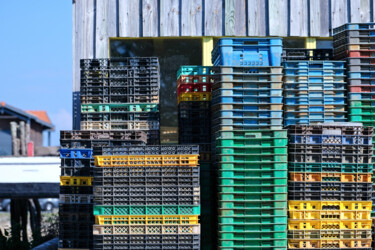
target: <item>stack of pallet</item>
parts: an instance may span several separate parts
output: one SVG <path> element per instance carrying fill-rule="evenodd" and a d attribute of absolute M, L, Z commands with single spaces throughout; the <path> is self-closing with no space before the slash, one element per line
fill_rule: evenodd
<path fill-rule="evenodd" d="M 110 59 L 87 59 L 81 60 L 81 127 L 85 130 L 75 131 L 62 131 L 60 140 L 61 144 L 61 154 L 62 164 L 60 198 L 60 248 L 92 248 L 92 227 L 94 223 L 93 210 L 93 192 L 92 181 L 94 161 L 94 156 L 105 154 L 102 147 L 121 147 L 132 145 L 160 144 L 159 133 L 159 66 L 157 58 L 112 58 Z"/>
<path fill-rule="evenodd" d="M 336 59 L 342 60 L 346 60 L 347 64 L 348 99 L 349 121 L 360 122 L 365 126 L 375 126 L 375 54 L 375 23 L 350 23 L 341 26 L 333 30 L 333 35 L 334 55 Z M 374 210 L 373 217 L 375 217 L 375 207 Z"/>
<path fill-rule="evenodd" d="M 323 123 L 319 125 L 294 125 L 289 127 L 289 167 L 288 200 L 289 213 L 288 228 L 288 249 L 324 249 L 328 248 L 341 249 L 371 249 L 371 206 L 372 186 L 371 179 L 373 147 L 372 142 L 373 128 L 364 128 L 361 123 Z"/>
<path fill-rule="evenodd" d="M 344 62 L 336 61 L 313 61 L 298 60 L 294 61 L 283 61 L 284 71 L 284 126 L 299 124 L 307 125 L 322 122 L 346 122 L 346 103 L 345 97 L 346 85 L 344 73 Z"/>
<path fill-rule="evenodd" d="M 201 182 L 202 208 L 202 213 L 200 219 L 202 226 L 202 247 L 208 250 L 213 248 L 212 242 L 215 240 L 215 204 L 214 173 L 211 163 L 211 95 L 212 79 L 212 71 L 211 67 L 199 66 L 181 66 L 177 74 L 178 117 L 179 129 L 179 145 L 190 144 L 199 145 L 200 156 L 199 161 Z"/>
<path fill-rule="evenodd" d="M 94 249 L 200 249 L 200 226 L 198 222 L 198 217 L 200 213 L 200 191 L 199 187 L 198 146 L 184 146 L 152 146 L 108 147 L 103 149 L 103 156 L 95 156 L 94 181 L 94 207 L 95 223 L 93 231 L 94 235 Z"/>
<path fill-rule="evenodd" d="M 249 248 L 286 249 L 287 243 L 286 229 L 287 225 L 286 207 L 287 185 L 287 133 L 282 128 L 282 70 L 281 66 L 282 38 L 269 38 L 237 39 L 225 38 L 219 40 L 212 53 L 213 69 L 215 73 L 212 94 L 212 121 L 213 143 L 215 150 L 214 164 L 218 171 L 219 249 L 245 249 Z"/>

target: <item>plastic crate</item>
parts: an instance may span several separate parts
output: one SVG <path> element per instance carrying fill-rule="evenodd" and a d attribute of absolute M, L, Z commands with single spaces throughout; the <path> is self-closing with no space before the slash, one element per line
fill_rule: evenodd
<path fill-rule="evenodd" d="M 318 97 L 285 97 L 283 98 L 284 102 L 284 105 L 342 105 L 346 103 L 346 99 L 347 98 L 338 96 L 339 97 L 324 95 L 326 96 Z"/>
<path fill-rule="evenodd" d="M 279 96 L 258 96 L 245 95 L 241 96 L 218 96 L 214 98 L 213 98 L 212 102 L 213 106 L 215 104 L 282 104 L 283 102 L 283 97 Z"/>
<path fill-rule="evenodd" d="M 60 202 L 60 203 L 73 204 L 92 204 L 93 199 L 93 195 L 81 194 L 60 194 L 59 198 Z"/>
<path fill-rule="evenodd" d="M 352 145 L 368 145 L 372 144 L 372 137 L 366 136 L 361 136 L 339 135 L 295 135 L 291 134 L 289 138 L 289 144 L 309 144 L 322 145 L 326 144 L 326 145 L 330 144 L 333 145 L 337 144 Z"/>
<path fill-rule="evenodd" d="M 356 211 L 324 210 L 326 211 L 321 210 L 301 211 L 296 210 L 294 211 L 289 211 L 288 214 L 288 218 L 292 220 L 321 220 L 321 219 L 329 221 L 332 220 L 334 221 L 339 220 L 370 220 L 371 218 L 371 212 L 369 211 Z"/>
<path fill-rule="evenodd" d="M 325 230 L 342 229 L 371 229 L 371 220 L 342 220 L 338 221 L 320 220 L 288 220 L 288 229 L 291 230 L 302 230 L 321 229 Z"/>
<path fill-rule="evenodd" d="M 211 85 L 213 81 L 213 72 L 211 71 L 212 72 L 208 75 L 180 75 L 177 79 L 177 85 L 178 87 L 185 84 L 206 84 Z M 204 67 L 203 65 L 202 67 Z"/>
<path fill-rule="evenodd" d="M 180 234 L 184 235 L 187 234 L 200 234 L 200 224 L 196 225 L 93 225 L 93 235 L 122 235 L 126 234 L 133 235 L 137 235 L 150 234 L 148 235 L 157 234 L 171 235 Z"/>
<path fill-rule="evenodd" d="M 232 157 L 236 158 L 237 157 L 255 155 L 272 155 L 274 154 L 287 155 L 287 147 L 279 146 L 281 147 L 274 147 L 268 148 L 264 147 L 258 147 L 236 146 L 230 147 L 224 146 L 226 147 L 216 147 L 216 152 L 220 157 L 223 161 L 231 161 Z M 224 158 L 227 157 L 229 158 Z"/>
<path fill-rule="evenodd" d="M 371 201 L 372 195 L 372 191 L 368 192 L 360 192 L 352 191 L 354 192 L 326 191 L 296 191 L 288 190 L 288 200 L 323 200 L 330 201 L 334 200 L 351 201 Z"/>
<path fill-rule="evenodd" d="M 288 164 L 288 168 L 289 172 L 322 172 L 355 173 L 372 173 L 373 171 L 373 165 L 371 164 L 358 164 L 354 163 L 354 164 L 331 163 L 299 163 L 289 162 Z"/>
<path fill-rule="evenodd" d="M 212 52 L 212 62 L 215 66 L 219 65 L 230 66 L 280 66 L 281 62 L 282 46 L 282 38 L 243 38 L 245 39 L 237 38 L 221 38 L 217 43 L 214 48 Z"/>
<path fill-rule="evenodd" d="M 146 75 L 141 72 L 137 73 L 132 77 L 125 77 L 127 76 L 119 77 L 115 76 L 111 77 L 102 77 L 101 75 L 97 76 L 81 77 L 80 82 L 81 87 L 83 90 L 87 87 L 100 87 L 104 86 L 117 87 L 153 87 L 160 86 L 160 77 L 155 71 Z M 125 75 L 127 74 L 122 74 Z"/>
<path fill-rule="evenodd" d="M 367 22 L 369 23 L 349 23 L 345 24 L 333 29 L 333 35 L 335 35 L 341 32 L 348 30 L 370 30 L 375 29 L 375 23 Z"/>
<path fill-rule="evenodd" d="M 190 83 L 192 84 L 184 83 L 186 84 L 182 84 L 178 85 L 177 90 L 177 94 L 178 96 L 183 93 L 195 93 L 199 92 L 203 93 L 205 92 L 210 93 L 211 91 L 211 83 Z"/>
<path fill-rule="evenodd" d="M 199 66 L 192 65 L 188 66 L 181 66 L 178 71 L 177 74 L 177 79 L 179 79 L 183 74 L 183 76 L 188 75 L 186 76 L 204 75 L 209 75 L 213 74 L 213 73 L 211 69 L 213 68 L 209 66 Z"/>
<path fill-rule="evenodd" d="M 80 177 L 60 176 L 60 185 L 63 186 L 91 186 L 92 184 L 92 177 Z"/>
<path fill-rule="evenodd" d="M 303 240 L 316 239 L 341 239 L 345 240 L 350 239 L 371 239 L 372 236 L 371 231 L 367 230 L 289 230 L 288 233 L 288 239 L 294 240 L 297 239 Z"/>
<path fill-rule="evenodd" d="M 177 102 L 178 104 L 183 101 L 211 101 L 211 93 L 207 92 L 193 92 L 191 93 L 181 93 L 177 98 Z"/>
<path fill-rule="evenodd" d="M 333 50 L 331 49 L 309 49 L 291 48 L 287 48 L 289 49 L 284 48 L 283 50 L 282 57 L 282 61 L 297 60 L 332 60 L 333 58 Z"/>
<path fill-rule="evenodd" d="M 288 127 L 288 134 L 291 135 L 301 136 L 312 135 L 326 136 L 333 135 L 354 136 L 368 137 L 372 137 L 374 131 L 372 127 L 364 127 L 359 123 L 324 123 L 324 124 L 305 126 L 307 125 L 296 125 Z M 370 144 L 372 143 L 367 143 Z"/>
<path fill-rule="evenodd" d="M 201 211 L 201 206 L 94 206 L 94 215 L 200 215 Z"/>
<path fill-rule="evenodd" d="M 285 232 L 285 237 L 283 233 L 276 234 L 266 233 L 260 234 L 255 233 L 227 232 L 219 232 L 219 248 L 224 249 L 230 249 L 243 248 L 247 249 L 252 248 L 280 249 L 286 249 L 287 241 Z M 264 238 L 261 236 L 264 235 Z"/>
<path fill-rule="evenodd" d="M 349 155 L 346 155 L 341 153 L 337 154 L 333 153 L 325 153 L 327 154 L 321 153 L 299 153 L 289 152 L 289 159 L 287 159 L 291 162 L 304 162 L 311 163 L 309 162 L 318 163 L 327 163 L 325 162 L 334 163 L 360 163 L 371 164 L 372 162 L 372 154 L 355 154 L 354 150 L 353 153 Z M 373 151 L 372 148 L 371 151 Z"/>
<path fill-rule="evenodd" d="M 288 92 L 292 91 L 297 92 L 303 92 L 312 90 L 313 91 L 331 91 L 346 90 L 347 83 L 345 82 L 323 82 L 311 83 L 307 81 L 303 82 L 296 82 L 290 81 L 292 82 L 287 82 L 283 84 L 283 90 Z"/>
<path fill-rule="evenodd" d="M 92 219 L 92 223 L 94 217 L 92 216 L 93 210 L 93 205 L 91 204 L 66 204 L 60 203 L 59 206 L 59 212 L 71 213 L 75 213 L 79 214 L 80 213 L 84 213 L 90 215 Z M 82 222 L 78 220 L 77 219 L 76 223 L 84 223 L 82 220 Z M 88 223 L 87 221 L 86 225 Z"/>
<path fill-rule="evenodd" d="M 303 211 L 312 210 L 329 210 L 352 211 L 371 211 L 372 202 L 368 201 L 288 201 L 288 208 L 289 212 L 292 211 L 299 210 Z"/>
<path fill-rule="evenodd" d="M 99 68 L 97 69 L 112 67 L 131 66 L 135 67 L 136 66 L 148 66 L 152 65 L 157 66 L 159 65 L 159 61 L 158 57 L 113 57 L 109 58 L 89 59 L 81 59 L 80 62 L 80 68 L 83 69 L 88 67 L 91 68 Z"/>
<path fill-rule="evenodd" d="M 162 155 L 199 155 L 199 145 L 156 145 L 154 146 L 137 146 L 115 147 L 103 147 L 102 149 L 103 155 L 145 155 L 150 156 L 148 155 L 153 155 L 157 156 Z"/>
<path fill-rule="evenodd" d="M 307 61 L 309 60 L 303 61 L 295 61 L 291 60 L 293 61 L 287 61 L 283 62 L 284 71 L 286 69 L 307 69 L 308 71 L 313 70 L 313 71 L 317 70 L 321 70 L 322 71 L 328 69 L 332 69 L 336 70 L 341 69 L 345 69 L 345 62 L 343 61 Z"/>
<path fill-rule="evenodd" d="M 200 235 L 162 235 L 154 234 L 152 235 L 94 235 L 93 238 L 94 245 L 93 248 L 94 250 L 105 249 L 151 249 L 191 249 L 200 250 Z"/>
<path fill-rule="evenodd" d="M 159 97 L 158 93 L 153 95 L 127 95 L 119 96 L 115 95 L 107 96 L 89 96 L 81 95 L 81 103 L 84 104 L 106 104 L 113 103 L 117 104 L 126 103 L 159 103 Z"/>
<path fill-rule="evenodd" d="M 153 112 L 142 112 L 138 113 L 124 113 L 120 114 L 112 113 L 81 113 L 81 121 L 87 121 L 91 122 L 92 121 L 97 122 L 104 121 L 117 122 L 138 121 L 156 121 L 158 122 L 160 120 L 159 113 Z"/>
<path fill-rule="evenodd" d="M 133 130 L 125 131 L 119 131 L 97 130 L 87 131 L 79 130 L 61 130 L 60 133 L 60 141 L 67 140 L 141 140 L 145 138 L 145 134 L 147 134 L 143 131 L 131 131 Z"/>
<path fill-rule="evenodd" d="M 362 183 L 371 182 L 371 174 L 365 173 L 355 173 L 351 174 L 347 173 L 306 173 L 290 172 L 289 175 L 289 179 L 290 181 L 294 181 L 301 182 L 299 181 L 314 182 L 347 182 L 355 182 Z"/>
<path fill-rule="evenodd" d="M 74 168 L 76 167 L 66 167 L 62 166 L 61 169 L 61 176 L 91 176 L 92 174 L 92 169 L 90 166 L 82 167 Z"/>
<path fill-rule="evenodd" d="M 295 83 L 307 83 L 312 84 L 325 83 L 323 84 L 330 83 L 345 83 L 345 76 L 310 76 L 288 75 L 284 75 L 283 79 L 284 83 L 284 84 Z"/>
<path fill-rule="evenodd" d="M 134 121 L 120 122 L 108 121 L 98 122 L 90 121 L 92 122 L 86 121 L 82 121 L 81 124 L 81 129 L 84 130 L 158 130 L 159 128 L 159 122 L 157 121 Z"/>
<path fill-rule="evenodd" d="M 338 239 L 323 239 L 321 240 L 288 240 L 288 249 L 328 249 L 326 248 L 333 249 L 339 249 L 354 250 L 359 249 L 364 250 L 368 250 L 371 245 L 371 240 L 369 239 L 348 239 L 344 240 Z"/>
<path fill-rule="evenodd" d="M 159 110 L 159 104 L 152 104 L 148 103 L 146 104 L 82 104 L 81 107 L 81 111 L 82 113 L 87 112 L 108 112 L 115 113 L 120 112 L 118 113 L 127 112 L 158 112 Z"/>
<path fill-rule="evenodd" d="M 60 158 L 80 159 L 88 159 L 92 157 L 92 150 L 90 149 L 60 149 Z"/>
<path fill-rule="evenodd" d="M 156 224 L 162 225 L 175 224 L 198 225 L 198 216 L 194 215 L 139 215 L 135 216 L 119 215 L 96 215 L 95 218 L 95 223 L 101 225 L 123 225 L 121 224 L 130 225 L 146 225 L 150 224 L 152 225 Z"/>
<path fill-rule="evenodd" d="M 83 194 L 87 195 L 89 194 L 93 194 L 93 187 L 91 186 L 60 186 L 60 194 Z"/>

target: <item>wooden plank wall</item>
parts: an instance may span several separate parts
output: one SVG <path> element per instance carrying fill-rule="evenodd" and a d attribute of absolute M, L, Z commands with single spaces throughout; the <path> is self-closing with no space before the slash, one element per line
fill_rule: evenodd
<path fill-rule="evenodd" d="M 330 37 L 331 29 L 347 22 L 374 22 L 375 0 L 130 0 L 73 0 L 73 91 L 79 91 L 79 58 L 93 58 L 108 57 L 108 37 L 142 37 L 197 36 L 255 36 Z"/>

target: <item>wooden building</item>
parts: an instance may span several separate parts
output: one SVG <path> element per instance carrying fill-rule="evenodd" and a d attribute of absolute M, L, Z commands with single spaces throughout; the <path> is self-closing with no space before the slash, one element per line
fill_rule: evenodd
<path fill-rule="evenodd" d="M 78 92 L 80 88 L 80 58 L 104 58 L 114 56 L 159 56 L 161 65 L 161 110 L 165 117 L 161 116 L 161 128 L 165 126 L 176 113 L 176 94 L 172 92 L 175 87 L 175 75 L 176 67 L 180 65 L 196 64 L 211 65 L 211 51 L 216 40 L 223 36 L 252 37 L 267 36 L 279 36 L 284 37 L 284 47 L 326 48 L 332 46 L 331 34 L 333 28 L 348 22 L 370 22 L 374 20 L 374 0 L 73 0 L 73 89 L 75 101 L 73 107 L 76 115 L 73 125 L 75 129 L 79 129 L 78 116 L 79 104 Z M 168 126 L 177 127 L 176 121 L 172 121 Z M 172 143 L 177 140 L 168 138 L 168 142 Z"/>

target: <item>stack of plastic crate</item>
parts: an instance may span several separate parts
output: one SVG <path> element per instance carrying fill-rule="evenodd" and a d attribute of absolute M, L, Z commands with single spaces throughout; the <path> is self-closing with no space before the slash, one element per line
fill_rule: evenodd
<path fill-rule="evenodd" d="M 212 71 L 211 67 L 201 66 L 181 66 L 177 74 L 178 117 L 179 129 L 179 145 L 190 144 L 199 145 L 199 151 L 200 155 L 199 159 L 202 203 L 201 202 L 202 212 L 200 219 L 202 226 L 202 247 L 208 250 L 212 248 L 212 243 L 215 238 L 215 204 L 213 199 L 216 195 L 214 187 L 214 172 L 211 163 L 211 99 L 212 75 Z"/>
<path fill-rule="evenodd" d="M 180 145 L 182 146 L 141 146 L 119 147 L 103 147 L 102 156 L 95 156 L 95 163 L 93 183 L 94 187 L 94 206 L 95 224 L 93 228 L 94 240 L 94 249 L 200 249 L 200 226 L 198 220 L 200 212 L 200 194 L 198 156 L 199 146 Z"/>
<path fill-rule="evenodd" d="M 283 61 L 284 71 L 284 126 L 299 124 L 307 125 L 322 122 L 346 122 L 346 85 L 344 73 L 344 61 L 318 61 L 296 60 L 294 61 Z"/>
<path fill-rule="evenodd" d="M 348 99 L 349 120 L 355 122 L 361 122 L 365 126 L 375 126 L 375 42 L 375 23 L 349 23 L 334 29 L 333 30 L 334 57 L 340 60 L 346 60 L 347 64 Z M 375 217 L 375 207 L 374 210 L 373 217 Z M 375 201 L 375 196 L 373 200 Z"/>
<path fill-rule="evenodd" d="M 159 91 L 160 87 L 159 66 L 158 58 L 154 57 L 146 57 L 142 58 L 121 58 L 99 59 L 87 59 L 81 60 L 81 87 L 80 91 L 81 105 L 81 130 L 128 130 L 145 131 L 148 135 L 148 142 L 154 144 L 159 144 Z"/>
<path fill-rule="evenodd" d="M 373 127 L 364 128 L 361 123 L 323 123 L 318 125 L 297 125 L 289 126 L 289 146 L 288 150 L 289 160 L 288 205 L 289 209 L 288 232 L 288 249 L 371 249 L 371 230 L 372 182 L 371 184 L 373 147 L 372 143 Z"/>
<path fill-rule="evenodd" d="M 225 38 L 219 40 L 212 53 L 213 69 L 215 73 L 212 94 L 212 122 L 214 153 L 214 164 L 218 172 L 218 236 L 220 249 L 287 249 L 287 216 L 286 212 L 287 202 L 287 135 L 286 130 L 282 130 L 282 70 L 281 66 L 282 38 Z"/>

